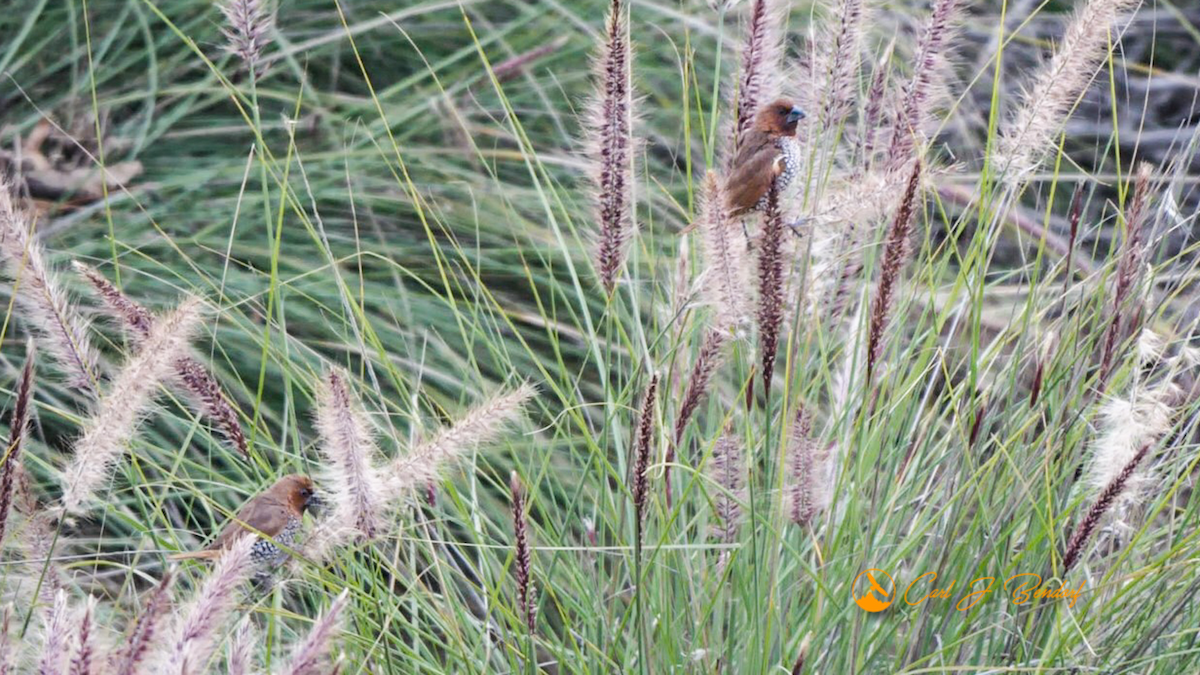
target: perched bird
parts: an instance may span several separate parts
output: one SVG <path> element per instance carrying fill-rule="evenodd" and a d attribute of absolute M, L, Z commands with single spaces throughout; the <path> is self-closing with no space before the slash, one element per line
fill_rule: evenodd
<path fill-rule="evenodd" d="M 760 108 L 756 114 L 753 126 L 739 140 L 735 155 L 731 163 L 727 187 L 727 204 L 731 217 L 738 217 L 754 211 L 761 211 L 765 206 L 768 192 L 773 182 L 779 191 L 786 187 L 801 167 L 801 152 L 795 136 L 799 121 L 805 118 L 805 113 L 788 99 L 780 99 Z"/>
<path fill-rule="evenodd" d="M 297 543 L 304 511 L 319 505 L 313 482 L 307 476 L 292 474 L 281 478 L 265 491 L 248 500 L 214 540 L 203 550 L 172 555 L 172 560 L 197 559 L 216 559 L 244 533 L 258 534 L 259 538 L 253 547 L 251 555 L 254 562 L 273 565 L 280 563 L 286 554 L 282 547 L 292 547 Z"/>

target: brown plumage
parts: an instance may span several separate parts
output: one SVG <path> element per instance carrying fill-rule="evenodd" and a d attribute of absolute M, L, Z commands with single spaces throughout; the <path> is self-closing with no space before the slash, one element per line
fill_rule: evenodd
<path fill-rule="evenodd" d="M 774 183 L 779 190 L 783 189 L 799 169 L 800 158 L 795 136 L 799 121 L 805 117 L 805 113 L 788 99 L 779 99 L 758 109 L 753 127 L 742 136 L 731 164 L 727 190 L 727 203 L 731 216 L 736 217 L 762 209 L 769 188 Z"/>
<path fill-rule="evenodd" d="M 198 559 L 216 559 L 241 535 L 247 533 L 257 534 L 260 538 L 254 545 L 252 556 L 256 562 L 274 563 L 287 553 L 280 547 L 290 547 L 296 544 L 304 512 L 318 503 L 313 483 L 307 476 L 292 474 L 283 477 L 266 490 L 248 500 L 214 540 L 203 550 L 172 555 L 171 560 Z"/>

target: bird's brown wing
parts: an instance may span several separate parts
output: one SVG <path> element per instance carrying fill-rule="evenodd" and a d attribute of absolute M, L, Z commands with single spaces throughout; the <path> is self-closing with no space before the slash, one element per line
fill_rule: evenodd
<path fill-rule="evenodd" d="M 222 550 L 230 546 L 237 537 L 244 533 L 262 533 L 272 538 L 282 531 L 288 521 L 290 510 L 270 493 L 264 493 L 253 498 L 244 505 L 235 518 L 228 523 L 217 537 L 207 548 L 211 550 Z"/>
<path fill-rule="evenodd" d="M 767 192 L 774 181 L 783 170 L 781 159 L 782 154 L 776 143 L 774 138 L 760 132 L 750 132 L 735 157 L 727 186 L 728 204 L 732 216 L 739 216 L 752 209 Z"/>

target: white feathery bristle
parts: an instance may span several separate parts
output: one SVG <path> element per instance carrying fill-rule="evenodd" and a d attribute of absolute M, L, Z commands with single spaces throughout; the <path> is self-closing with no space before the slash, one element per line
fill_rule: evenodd
<path fill-rule="evenodd" d="M 216 646 L 218 634 L 237 607 L 239 589 L 250 577 L 255 568 L 251 555 L 258 537 L 248 534 L 242 536 L 225 550 L 187 606 L 179 613 L 173 639 L 168 642 L 168 652 L 165 656 L 165 675 L 186 675 L 190 673 L 203 672 Z"/>
<path fill-rule="evenodd" d="M 718 331 L 733 331 L 747 321 L 750 313 L 750 263 L 743 235 L 733 220 L 728 217 L 725 193 L 716 172 L 709 171 L 704 180 L 699 224 L 702 236 L 704 259 L 704 282 L 702 288 L 707 300 L 715 309 Z"/>
<path fill-rule="evenodd" d="M 132 357 L 112 381 L 94 416 L 86 422 L 84 435 L 76 442 L 74 456 L 64 473 L 62 502 L 68 513 L 83 514 L 93 500 L 96 492 L 108 479 L 111 467 L 125 451 L 135 432 L 139 421 L 151 404 L 159 384 L 171 376 L 176 361 L 187 353 L 189 340 L 201 321 L 203 302 L 197 298 L 188 298 L 172 313 L 157 323 L 137 354 Z"/>
<path fill-rule="evenodd" d="M 1165 383 L 1151 387 L 1136 383 L 1128 397 L 1111 399 L 1104 404 L 1100 412 L 1100 424 L 1102 431 L 1093 448 L 1087 484 L 1097 493 L 1103 491 L 1134 457 L 1143 445 L 1156 442 L 1171 429 L 1173 413 L 1171 402 L 1177 399 L 1177 389 L 1173 384 Z M 1128 480 L 1118 502 L 1126 505 L 1138 499 L 1146 485 L 1148 475 L 1143 463 Z"/>
<path fill-rule="evenodd" d="M 1163 355 L 1164 339 L 1153 330 L 1147 328 L 1142 330 L 1138 336 L 1137 345 L 1137 357 L 1140 363 L 1146 364 L 1157 361 Z"/>
<path fill-rule="evenodd" d="M 320 675 L 327 672 L 329 649 L 340 626 L 340 616 L 348 602 L 348 588 L 342 591 L 327 611 L 317 618 L 308 634 L 294 649 L 291 657 L 279 672 L 280 675 Z"/>
<path fill-rule="evenodd" d="M 249 675 L 255 671 L 255 649 L 258 643 L 258 637 L 249 616 L 247 616 L 238 623 L 229 642 L 226 666 L 226 675 Z"/>
<path fill-rule="evenodd" d="M 387 506 L 386 487 L 376 468 L 378 452 L 374 442 L 372 430 L 359 401 L 350 389 L 348 379 L 344 372 L 332 369 L 319 387 L 316 412 L 317 428 L 321 437 L 320 452 L 324 460 L 321 482 L 331 506 L 328 518 L 331 522 L 353 528 L 363 539 L 374 539 L 383 525 L 382 520 Z"/>
<path fill-rule="evenodd" d="M 393 495 L 397 495 L 410 488 L 435 479 L 442 468 L 479 445 L 494 441 L 505 428 L 514 423 L 522 416 L 524 406 L 536 393 L 536 387 L 526 383 L 510 391 L 493 398 L 468 412 L 463 418 L 453 425 L 438 432 L 430 439 L 391 464 L 387 476 Z"/>
<path fill-rule="evenodd" d="M 90 340 L 89 325 L 63 290 L 53 269 L 47 264 L 42 247 L 30 234 L 31 217 L 22 211 L 13 201 L 12 186 L 0 179 L 0 261 L 8 276 L 14 280 L 13 288 L 16 301 L 21 310 L 19 317 L 41 337 L 41 344 L 66 374 L 68 384 L 90 393 L 95 387 L 97 357 Z"/>
<path fill-rule="evenodd" d="M 1124 13 L 1137 7 L 1141 0 L 1088 0 L 1076 14 L 1067 28 L 1053 56 L 1023 95 L 1020 107 L 1002 133 L 998 146 L 995 162 L 1007 181 L 1014 183 L 1022 180 L 1037 169 L 1049 150 L 1057 147 L 1055 137 L 1079 96 L 1091 82 L 1109 49 L 1110 28 Z"/>
<path fill-rule="evenodd" d="M 42 649 L 38 660 L 37 671 L 38 675 L 65 675 L 71 649 L 70 620 L 70 609 L 67 595 L 65 590 L 60 589 L 54 597 L 54 602 L 45 619 Z"/>

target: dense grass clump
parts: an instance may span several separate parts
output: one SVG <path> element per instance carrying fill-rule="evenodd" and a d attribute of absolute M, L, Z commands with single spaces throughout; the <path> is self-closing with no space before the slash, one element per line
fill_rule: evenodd
<path fill-rule="evenodd" d="M 0 372 L 7 445 L 0 462 L 0 673 L 656 673 L 1191 672 L 1197 670 L 1197 429 L 1200 371 L 1195 305 L 1197 182 L 1196 14 L 1119 0 L 1036 3 L 703 2 L 421 2 L 93 0 L 35 3 L 0 17 L 0 275 Z M 316 480 L 295 531 L 241 508 L 282 477 L 299 472 Z M 774 104 L 796 129 L 767 144 L 762 201 L 740 206 L 760 112 Z M 231 521 L 228 543 L 195 557 Z"/>

